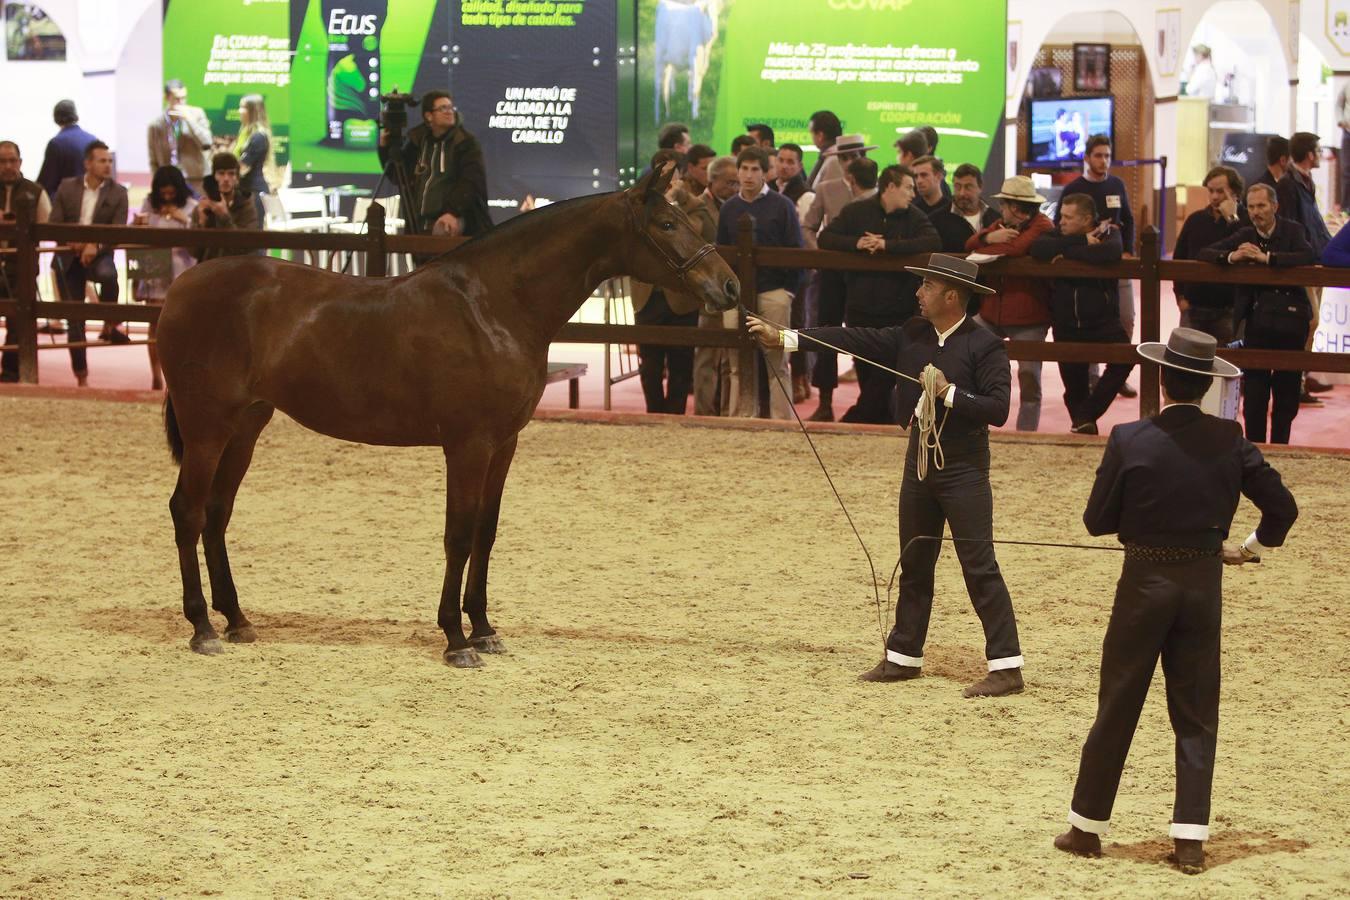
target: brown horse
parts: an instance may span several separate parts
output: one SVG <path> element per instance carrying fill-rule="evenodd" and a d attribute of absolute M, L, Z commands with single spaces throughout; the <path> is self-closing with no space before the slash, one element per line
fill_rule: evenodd
<path fill-rule="evenodd" d="M 495 539 L 501 495 L 518 439 L 543 392 L 550 339 L 604 279 L 624 274 L 698 296 L 709 310 L 728 310 L 738 303 L 739 285 L 732 271 L 663 195 L 671 177 L 668 165 L 628 190 L 567 201 L 527 214 L 401 278 L 352 278 L 261 256 L 218 259 L 190 269 L 171 286 L 159 323 L 158 340 L 166 380 L 165 429 L 180 471 L 170 503 L 184 590 L 184 613 L 194 630 L 189 646 L 201 654 L 222 652 L 203 594 L 197 555 L 198 538 L 202 537 L 214 609 L 227 618 L 226 640 L 243 643 L 256 640 L 256 631 L 240 608 L 224 539 L 235 498 L 261 432 L 277 408 L 312 430 L 340 439 L 379 445 L 443 447 L 447 466 L 445 549 L 447 564 L 437 622 L 448 638 L 445 662 L 460 668 L 482 665 L 477 652 L 504 652 L 486 615 L 489 556 Z M 461 580 L 468 563 L 462 606 L 473 627 L 467 639 L 461 623 Z"/>

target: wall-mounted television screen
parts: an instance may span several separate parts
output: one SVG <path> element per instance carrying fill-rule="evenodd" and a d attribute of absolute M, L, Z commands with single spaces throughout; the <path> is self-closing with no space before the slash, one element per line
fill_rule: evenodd
<path fill-rule="evenodd" d="M 1035 163 L 1049 163 L 1082 160 L 1085 154 L 1087 140 L 1092 135 L 1102 133 L 1111 136 L 1113 128 L 1113 98 L 1109 96 L 1032 99 L 1030 103 L 1030 135 L 1028 161 Z"/>

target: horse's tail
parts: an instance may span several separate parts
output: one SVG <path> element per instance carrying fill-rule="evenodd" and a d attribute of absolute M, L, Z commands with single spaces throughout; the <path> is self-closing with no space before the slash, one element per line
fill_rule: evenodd
<path fill-rule="evenodd" d="M 184 443 L 176 419 L 171 398 L 166 394 L 163 413 L 165 433 L 170 450 L 174 460 L 181 464 L 184 453 Z"/>

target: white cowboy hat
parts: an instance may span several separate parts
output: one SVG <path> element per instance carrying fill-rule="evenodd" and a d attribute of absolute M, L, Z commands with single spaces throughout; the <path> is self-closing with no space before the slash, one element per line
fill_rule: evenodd
<path fill-rule="evenodd" d="M 946 254 L 936 253 L 930 255 L 927 266 L 905 266 L 906 271 L 916 274 L 928 276 L 967 287 L 978 293 L 993 294 L 994 290 L 978 282 L 979 265 L 963 258 Z"/>
<path fill-rule="evenodd" d="M 1044 203 L 1046 198 L 1038 194 L 1030 177 L 1020 175 L 1007 178 L 1003 183 L 1001 191 L 993 195 L 996 198 L 1024 202 Z"/>
<path fill-rule="evenodd" d="M 1172 331 L 1166 344 L 1155 342 L 1140 343 L 1137 348 L 1138 354 L 1147 360 L 1177 370 L 1223 378 L 1235 378 L 1241 374 L 1240 368 L 1216 356 L 1217 342 L 1213 336 L 1191 328 L 1179 327 Z"/>
<path fill-rule="evenodd" d="M 867 152 L 879 148 L 875 145 L 865 145 L 865 138 L 860 134 L 846 134 L 839 137 L 833 146 L 821 152 L 822 156 L 848 152 Z"/>

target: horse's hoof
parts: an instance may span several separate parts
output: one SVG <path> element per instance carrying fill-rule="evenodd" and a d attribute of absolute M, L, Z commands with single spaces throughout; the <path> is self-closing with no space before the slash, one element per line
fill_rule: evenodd
<path fill-rule="evenodd" d="M 507 651 L 503 641 L 496 634 L 484 636 L 470 639 L 474 649 L 481 653 L 500 654 L 505 654 Z"/>
<path fill-rule="evenodd" d="M 223 653 L 224 649 L 220 640 L 215 636 L 203 638 L 194 637 L 190 641 L 190 647 L 193 652 L 205 655 L 218 655 Z"/>
<path fill-rule="evenodd" d="M 483 666 L 483 662 L 474 648 L 470 647 L 461 649 L 447 649 L 444 653 L 444 661 L 449 665 L 456 668 L 475 668 Z"/>
<path fill-rule="evenodd" d="M 227 628 L 225 632 L 225 639 L 232 643 L 252 643 L 257 641 L 257 634 L 255 628 L 250 624 L 235 628 Z"/>

